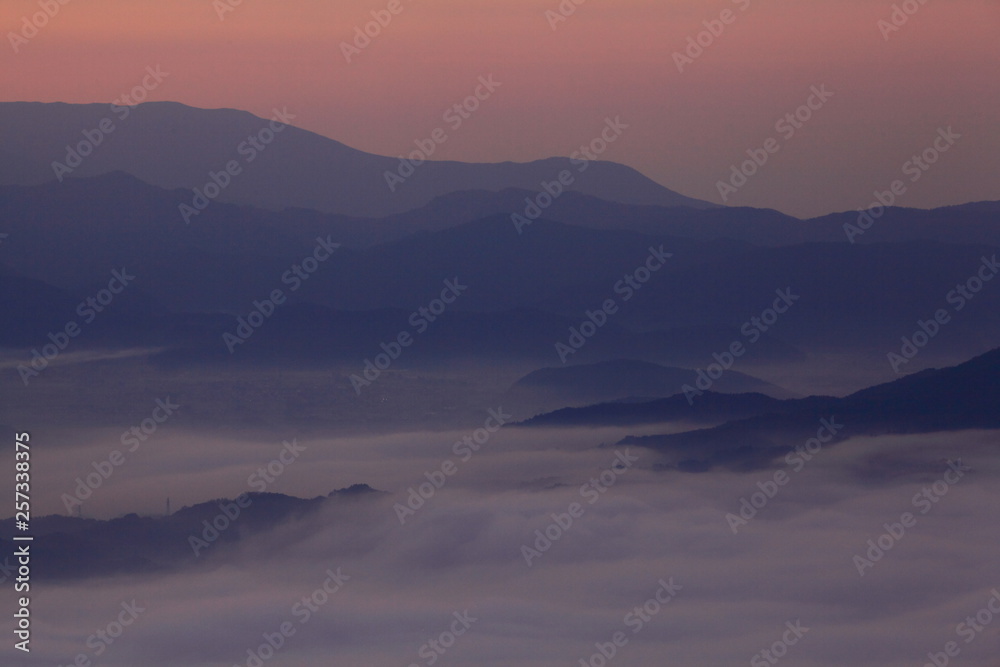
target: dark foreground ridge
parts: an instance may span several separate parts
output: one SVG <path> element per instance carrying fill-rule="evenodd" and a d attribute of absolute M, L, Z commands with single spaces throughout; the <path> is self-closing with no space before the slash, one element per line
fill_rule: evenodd
<path fill-rule="evenodd" d="M 214 557 L 253 535 L 308 517 L 333 503 L 353 502 L 379 496 L 383 493 L 365 484 L 356 484 L 323 496 L 307 499 L 275 493 L 250 492 L 233 499 L 218 499 L 183 508 L 167 516 L 140 516 L 134 513 L 108 520 L 102 520 L 52 515 L 34 519 L 31 524 L 34 540 L 31 544 L 33 572 L 46 581 L 73 580 L 102 576 L 163 573 L 212 562 Z M 0 563 L 5 569 L 10 567 L 14 543 L 0 539 L 4 556 L 9 559 Z M 14 534 L 14 518 L 0 520 L 0 528 L 6 536 Z"/>
<path fill-rule="evenodd" d="M 713 424 L 709 426 L 680 433 L 628 436 L 618 444 L 647 447 L 665 455 L 657 467 L 702 473 L 716 467 L 745 470 L 771 466 L 774 460 L 814 435 L 824 419 L 839 426 L 826 428 L 838 439 L 861 435 L 910 434 L 1000 428 L 1000 347 L 959 365 L 942 369 L 929 369 L 853 393 L 845 397 L 816 396 L 782 400 L 755 393 L 725 394 L 708 391 L 689 400 L 684 394 L 653 400 L 616 401 L 577 408 L 565 408 L 542 414 L 515 425 L 521 427 L 601 427 L 676 422 Z"/>
<path fill-rule="evenodd" d="M 999 348 L 954 367 L 924 370 L 891 382 L 874 386 L 842 398 L 814 397 L 761 404 L 762 413 L 743 419 L 734 419 L 713 427 L 672 434 L 626 437 L 618 444 L 648 447 L 665 455 L 658 467 L 703 473 L 716 467 L 744 470 L 769 467 L 773 462 L 823 429 L 823 436 L 828 442 L 861 435 L 892 435 L 1000 428 L 1000 352 Z M 636 406 L 600 406 L 605 413 L 634 411 Z M 758 398 L 748 395 L 740 408 L 745 409 Z M 651 404 L 660 409 L 671 404 L 668 399 Z M 696 398 L 695 402 L 708 398 L 708 394 Z"/>

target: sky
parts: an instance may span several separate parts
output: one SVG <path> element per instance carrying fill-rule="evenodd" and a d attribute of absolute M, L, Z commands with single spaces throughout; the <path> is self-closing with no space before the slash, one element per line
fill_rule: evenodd
<path fill-rule="evenodd" d="M 786 0 L 586 0 L 563 18 L 557 0 L 399 0 L 397 15 L 385 13 L 390 0 L 242 0 L 172 0 L 168 3 L 130 0 L 69 0 L 29 39 L 12 43 L 11 32 L 23 32 L 25 18 L 41 11 L 38 0 L 5 0 L 0 6 L 0 24 L 7 43 L 0 50 L 0 101 L 110 102 L 141 83 L 147 66 L 159 66 L 169 75 L 146 97 L 208 108 L 240 108 L 268 118 L 275 107 L 288 107 L 300 126 L 368 152 L 397 156 L 445 124 L 443 112 L 473 94 L 481 75 L 501 84 L 437 150 L 434 158 L 484 162 L 523 161 L 568 154 L 597 137 L 607 117 L 620 117 L 630 128 L 600 157 L 627 164 L 680 193 L 723 204 L 719 183 L 771 137 L 778 147 L 745 183 L 726 193 L 726 204 L 773 208 L 802 217 L 867 207 L 898 178 L 907 183 L 898 205 L 926 207 L 999 199 L 995 175 L 1000 165 L 1000 138 L 994 115 L 999 103 L 1000 4 L 992 0 L 904 3 L 912 14 L 897 10 L 898 29 L 889 30 L 894 3 L 871 0 L 798 1 Z M 932 146 L 939 129 L 950 127 L 960 137 L 915 181 L 903 173 L 904 162 Z M 791 136 L 776 130 L 776 122 L 808 102 L 813 85 L 832 93 Z M 372 11 L 392 18 L 365 47 L 345 58 L 342 44 L 355 39 L 355 28 L 373 20 Z M 679 65 L 678 57 L 698 35 L 707 46 Z"/>

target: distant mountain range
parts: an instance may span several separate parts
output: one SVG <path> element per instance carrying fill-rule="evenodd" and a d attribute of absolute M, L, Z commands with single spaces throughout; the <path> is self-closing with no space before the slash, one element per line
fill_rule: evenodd
<path fill-rule="evenodd" d="M 706 394 L 690 418 L 705 423 L 754 416 L 793 395 L 765 379 L 804 392 L 843 393 L 893 375 L 885 356 L 942 307 L 952 318 L 904 371 L 955 363 L 1000 345 L 1000 281 L 988 282 L 958 309 L 950 297 L 1000 251 L 1000 203 L 985 202 L 931 210 L 889 208 L 850 243 L 843 229 L 862 214 L 856 210 L 804 221 L 769 210 L 719 207 L 683 197 L 620 165 L 594 161 L 526 227 L 511 220 L 561 169 L 579 168 L 562 157 L 525 164 L 426 163 L 392 193 L 383 179 L 399 160 L 364 153 L 292 126 L 283 129 L 201 212 L 186 221 L 180 210 L 228 160 L 244 160 L 237 147 L 268 120 L 234 110 L 203 110 L 165 102 L 114 111 L 104 106 L 0 102 L 0 287 L 2 383 L 21 384 L 15 369 L 79 315 L 79 304 L 106 287 L 112 271 L 126 269 L 136 280 L 75 339 L 66 363 L 77 353 L 109 355 L 132 349 L 159 371 L 215 366 L 247 373 L 265 367 L 323 371 L 354 398 L 348 379 L 402 332 L 416 333 L 414 314 L 438 297 L 447 279 L 467 287 L 392 365 L 392 373 L 420 375 L 430 388 L 435 371 L 491 367 L 506 377 L 494 387 L 525 414 L 620 400 L 618 425 L 679 409 L 673 393 L 736 341 L 748 351 L 709 391 L 760 394 L 751 399 Z M 863 368 L 865 380 L 803 390 L 771 370 L 824 362 L 833 357 Z M 277 288 L 288 298 L 231 355 L 223 341 Z M 88 136 L 98 143 L 60 183 L 51 164 Z M 288 274 L 319 245 L 335 248 L 293 291 Z M 433 420 L 473 394 L 458 391 L 420 408 L 421 419 Z M 793 306 L 764 328 L 756 326 L 781 291 L 797 296 Z M 578 331 L 611 299 L 617 311 L 582 339 Z M 670 254 L 655 273 L 643 268 L 651 252 Z M 295 415 L 290 396 L 275 396 L 273 403 Z M 110 113 L 115 131 L 93 133 Z M 634 399 L 663 399 L 652 412 Z M 57 383 L 38 383 L 39 391 L 57 391 Z M 623 287 L 646 271 L 641 287 Z"/>
<path fill-rule="evenodd" d="M 377 221 L 295 209 L 279 212 L 216 202 L 188 226 L 176 212 L 186 194 L 149 185 L 121 172 L 40 185 L 0 187 L 0 215 L 7 238 L 0 247 L 0 304 L 10 316 L 0 331 L 0 345 L 29 349 L 75 316 L 75 305 L 105 284 L 112 269 L 129 268 L 138 278 L 79 341 L 79 348 L 141 345 L 187 350 L 173 359 L 229 356 L 218 340 L 263 297 L 282 287 L 290 300 L 240 351 L 240 363 L 283 356 L 354 363 L 376 352 L 379 342 L 409 327 L 408 316 L 440 293 L 443 280 L 456 278 L 469 288 L 400 364 L 481 357 L 521 359 L 537 367 L 561 362 L 553 347 L 609 296 L 620 300 L 621 309 L 569 362 L 573 364 L 618 360 L 626 349 L 635 360 L 697 369 L 711 362 L 711 354 L 742 338 L 741 327 L 770 304 L 775 290 L 789 288 L 802 299 L 750 351 L 756 360 L 789 359 L 819 348 L 884 355 L 923 318 L 946 306 L 945 295 L 998 251 L 989 241 L 1000 217 L 988 204 L 912 214 L 918 218 L 958 216 L 972 241 L 908 240 L 867 244 L 836 242 L 779 243 L 768 225 L 813 225 L 771 212 L 742 209 L 699 210 L 616 205 L 579 194 L 566 197 L 589 223 L 582 225 L 540 218 L 518 235 L 506 212 L 462 220 L 494 209 L 517 191 L 453 193 L 422 208 Z M 949 361 L 981 352 L 1000 340 L 1000 291 L 989 286 L 942 332 L 949 344 L 931 346 L 929 356 L 948 351 Z M 624 276 L 642 265 L 651 248 L 662 248 L 673 256 L 628 302 L 614 290 Z M 294 294 L 281 278 L 314 249 L 319 239 L 342 244 Z M 700 238 L 691 216 L 718 216 L 719 224 Z M 610 220 L 596 216 L 590 210 L 622 213 Z M 660 216 L 654 225 L 641 217 L 655 212 Z M 750 242 L 760 229 L 764 244 Z M 891 211 L 905 219 L 907 209 Z M 632 395 L 644 395 L 640 382 Z"/>
<path fill-rule="evenodd" d="M 162 189 L 202 189 L 213 180 L 209 174 L 224 172 L 230 160 L 238 165 L 217 200 L 271 209 L 302 208 L 354 216 L 380 217 L 422 206 L 438 196 L 462 190 L 518 188 L 536 192 L 542 191 L 542 182 L 558 181 L 560 172 L 567 170 L 573 176 L 566 189 L 626 203 L 712 208 L 718 205 L 682 196 L 661 186 L 629 167 L 609 162 L 573 162 L 568 158 L 552 158 L 526 163 L 479 164 L 448 161 L 428 161 L 413 170 L 413 174 L 391 191 L 385 175 L 400 169 L 400 159 L 370 154 L 294 126 L 294 111 L 281 110 L 269 119 L 232 109 L 200 109 L 173 102 L 151 102 L 128 108 L 94 104 L 0 102 L 0 184 L 37 185 L 57 178 L 52 162 L 67 164 L 67 157 L 81 142 L 93 145 L 66 177 L 88 177 L 121 170 Z M 291 123 L 274 133 L 281 120 Z"/>
<path fill-rule="evenodd" d="M 859 234 L 845 231 L 845 225 L 857 226 L 861 212 L 849 211 L 803 220 L 773 210 L 742 207 L 696 208 L 684 206 L 641 205 L 609 201 L 578 192 L 569 192 L 556 200 L 544 213 L 545 219 L 588 228 L 629 230 L 649 234 L 706 241 L 722 239 L 747 242 L 759 246 L 785 246 L 819 242 L 864 244 L 929 240 L 951 243 L 979 243 L 1000 246 L 1000 202 L 982 202 L 927 210 L 890 207 Z M 397 235 L 406 230 L 441 230 L 475 219 L 518 210 L 530 192 L 516 189 L 498 191 L 462 191 L 441 196 L 419 209 L 385 218 L 383 228 L 392 228 Z"/>

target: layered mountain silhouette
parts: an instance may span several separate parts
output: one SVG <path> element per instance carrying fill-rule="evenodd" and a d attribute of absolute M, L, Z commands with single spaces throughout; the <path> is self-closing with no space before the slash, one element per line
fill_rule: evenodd
<path fill-rule="evenodd" d="M 391 193 L 383 178 L 399 160 L 367 154 L 289 125 L 249 164 L 237 147 L 268 120 L 235 110 L 207 110 L 156 102 L 116 112 L 106 105 L 0 103 L 0 305 L 5 315 L 0 334 L 4 390 L 22 390 L 18 369 L 78 315 L 78 305 L 105 287 L 113 270 L 134 273 L 135 281 L 81 333 L 47 376 L 0 408 L 0 420 L 47 400 L 57 402 L 65 419 L 117 421 L 142 413 L 158 377 L 161 391 L 172 391 L 204 408 L 191 411 L 197 423 L 267 419 L 328 424 L 434 422 L 459 411 L 502 400 L 522 417 L 560 408 L 575 408 L 537 417 L 532 425 L 625 425 L 677 420 L 705 424 L 795 415 L 802 405 L 840 411 L 848 398 L 795 398 L 782 384 L 804 393 L 846 393 L 893 375 L 886 358 L 941 308 L 951 316 L 904 371 L 956 363 L 995 347 L 1000 339 L 1000 282 L 986 282 L 958 308 L 952 294 L 995 258 L 1000 244 L 1000 203 L 984 202 L 930 210 L 888 208 L 851 243 L 843 227 L 858 223 L 857 210 L 803 221 L 772 210 L 720 207 L 683 197 L 618 164 L 594 162 L 530 224 L 518 226 L 510 219 L 564 168 L 579 168 L 562 157 L 525 164 L 425 163 Z M 830 358 L 865 367 L 863 376 L 803 390 L 775 369 L 827 364 Z M 417 335 L 369 394 L 356 393 L 350 382 L 403 331 Z M 748 350 L 692 407 L 678 392 L 736 342 Z M 204 210 L 187 219 L 179 210 L 230 160 L 240 161 L 241 171 Z M 51 168 L 109 115 L 115 127 L 59 182 Z M 277 288 L 287 297 L 231 354 L 224 342 Z M 226 403 L 187 380 L 211 368 L 254 398 Z M 253 389 L 273 369 L 323 375 L 307 401 L 292 383 Z M 446 280 L 468 287 L 417 334 L 413 316 L 440 295 Z M 99 365 L 112 406 L 79 389 L 91 359 L 128 355 Z M 284 277 L 319 245 L 336 248 L 294 291 Z M 724 430 L 678 435 L 730 451 Z M 779 292 L 796 295 L 788 311 L 762 325 Z M 756 451 L 770 447 L 750 426 L 731 427 Z M 644 269 L 651 252 L 671 255 L 655 272 Z M 489 394 L 478 384 L 484 367 L 497 373 Z M 593 314 L 611 299 L 618 310 L 604 320 Z"/>
<path fill-rule="evenodd" d="M 777 458 L 814 437 L 823 420 L 839 425 L 835 438 L 869 435 L 892 435 L 1000 428 L 1000 352 L 999 348 L 954 367 L 924 370 L 891 382 L 871 387 L 842 398 L 817 396 L 781 401 L 762 401 L 760 396 L 751 394 L 726 397 L 731 413 L 729 420 L 718 426 L 672 434 L 625 437 L 620 443 L 651 448 L 665 455 L 660 467 L 694 471 L 706 471 L 714 467 L 725 467 L 743 470 L 769 466 Z M 640 406 L 608 405 L 538 417 L 531 424 L 559 423 L 563 425 L 621 424 L 624 416 L 642 410 L 644 421 L 653 421 L 658 413 L 664 422 L 684 418 L 680 401 L 687 398 L 679 397 Z M 720 396 L 706 395 L 693 398 L 696 412 L 717 406 Z M 707 398 L 707 408 L 696 407 Z M 747 412 L 757 413 L 744 418 Z"/>
<path fill-rule="evenodd" d="M 771 247 L 728 238 L 700 239 L 632 231 L 627 223 L 585 226 L 541 218 L 518 235 L 507 214 L 497 213 L 433 231 L 397 232 L 382 242 L 380 223 L 299 209 L 280 212 L 216 203 L 186 226 L 175 208 L 185 193 L 159 189 L 120 173 L 37 186 L 0 188 L 0 210 L 8 237 L 0 252 L 6 280 L 34 280 L 38 298 L 20 299 L 14 326 L 25 335 L 3 332 L 7 345 L 30 344 L 32 329 L 41 337 L 72 315 L 71 305 L 100 287 L 114 268 L 128 267 L 138 278 L 122 299 L 136 302 L 123 327 L 151 330 L 168 325 L 142 324 L 154 315 L 202 313 L 200 327 L 186 315 L 184 331 L 214 336 L 274 288 L 285 288 L 291 302 L 308 303 L 345 314 L 397 310 L 384 335 L 397 334 L 409 314 L 439 294 L 443 280 L 456 278 L 469 287 L 441 322 L 459 311 L 483 322 L 505 312 L 536 311 L 559 321 L 559 327 L 525 327 L 522 338 L 526 345 L 549 349 L 591 310 L 610 297 L 621 299 L 622 310 L 571 362 L 578 363 L 621 358 L 621 352 L 600 349 L 622 341 L 610 332 L 623 328 L 640 337 L 667 331 L 675 344 L 687 332 L 734 331 L 771 304 L 775 290 L 789 288 L 802 298 L 766 337 L 790 351 L 813 345 L 886 350 L 944 303 L 949 291 L 975 274 L 983 257 L 992 258 L 997 248 L 980 239 L 973 244 L 922 240 L 867 244 L 808 242 Z M 958 355 L 976 353 L 1000 328 L 1000 290 L 984 288 L 944 332 Z M 281 281 L 287 270 L 312 252 L 319 238 L 342 245 L 294 294 Z M 641 266 L 651 248 L 661 248 L 674 256 L 627 302 L 614 290 L 623 276 Z M 674 365 L 700 366 L 709 347 L 682 345 L 642 359 Z M 40 308 L 55 295 L 53 287 L 65 292 L 61 307 Z M 277 328 L 279 318 L 291 323 L 293 308 L 287 308 L 264 329 Z M 99 325 L 111 326 L 118 304 Z M 170 331 L 152 342 L 170 345 Z M 753 354 L 774 355 L 758 344 Z M 463 340 L 474 341 L 477 334 L 470 330 Z M 347 341 L 336 349 L 357 349 Z M 308 326 L 298 334 L 309 339 Z"/>
<path fill-rule="evenodd" d="M 67 177 L 93 176 L 121 170 L 146 182 L 168 189 L 200 189 L 211 181 L 210 172 L 224 171 L 229 160 L 237 161 L 242 169 L 220 193 L 218 200 L 278 210 L 295 207 L 348 215 L 379 217 L 419 207 L 444 194 L 461 190 L 518 188 L 539 192 L 543 182 L 557 180 L 561 170 L 571 169 L 575 179 L 567 188 L 617 202 L 710 208 L 718 205 L 682 196 L 661 186 L 629 167 L 609 162 L 590 161 L 584 171 L 568 158 L 552 158 L 533 162 L 484 164 L 432 160 L 419 166 L 404 182 L 391 191 L 384 174 L 398 171 L 399 159 L 370 154 L 294 126 L 294 115 L 275 114 L 266 118 L 231 109 L 200 109 L 173 102 L 152 102 L 126 108 L 101 104 L 19 103 L 0 103 L 0 184 L 39 184 L 56 178 L 52 162 L 66 163 L 68 153 L 89 135 L 100 142 Z M 275 134 L 270 128 L 272 116 L 291 122 Z M 270 142 L 246 143 L 264 130 L 272 131 Z M 102 122 L 113 131 L 101 132 Z M 400 149 L 409 154 L 411 145 Z"/>

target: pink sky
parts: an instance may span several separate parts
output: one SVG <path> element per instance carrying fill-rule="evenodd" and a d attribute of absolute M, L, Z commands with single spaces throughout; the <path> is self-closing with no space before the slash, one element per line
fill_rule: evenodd
<path fill-rule="evenodd" d="M 926 207 L 1000 198 L 1000 131 L 996 128 L 1000 96 L 1000 4 L 994 0 L 929 0 L 885 41 L 876 23 L 892 14 L 894 3 L 871 0 L 587 0 L 553 32 L 543 13 L 559 8 L 559 0 L 400 0 L 403 9 L 349 65 L 339 46 L 390 0 L 244 0 L 220 21 L 212 1 L 71 0 L 15 54 L 7 33 L 20 30 L 23 17 L 40 11 L 37 0 L 5 0 L 0 7 L 0 23 L 7 43 L 0 50 L 0 100 L 107 102 L 140 83 L 145 66 L 158 64 L 170 75 L 148 98 L 205 107 L 232 107 L 267 116 L 273 106 L 284 106 L 297 116 L 295 124 L 366 151 L 396 156 L 445 123 L 441 113 L 473 92 L 478 76 L 491 74 L 503 85 L 439 148 L 435 158 L 474 161 L 522 161 L 569 153 L 598 134 L 606 116 L 620 116 L 631 128 L 601 157 L 633 166 L 662 184 L 687 195 L 721 202 L 716 183 L 770 136 L 779 139 L 780 150 L 726 203 L 775 208 L 801 217 L 866 206 L 901 173 L 903 162 L 933 144 L 938 128 L 950 126 L 963 137 L 898 201 L 904 206 Z M 781 139 L 774 122 L 806 101 L 811 86 L 824 84 L 835 94 L 790 140 Z M 736 17 L 700 56 L 679 73 L 672 56 L 726 8 Z"/>

